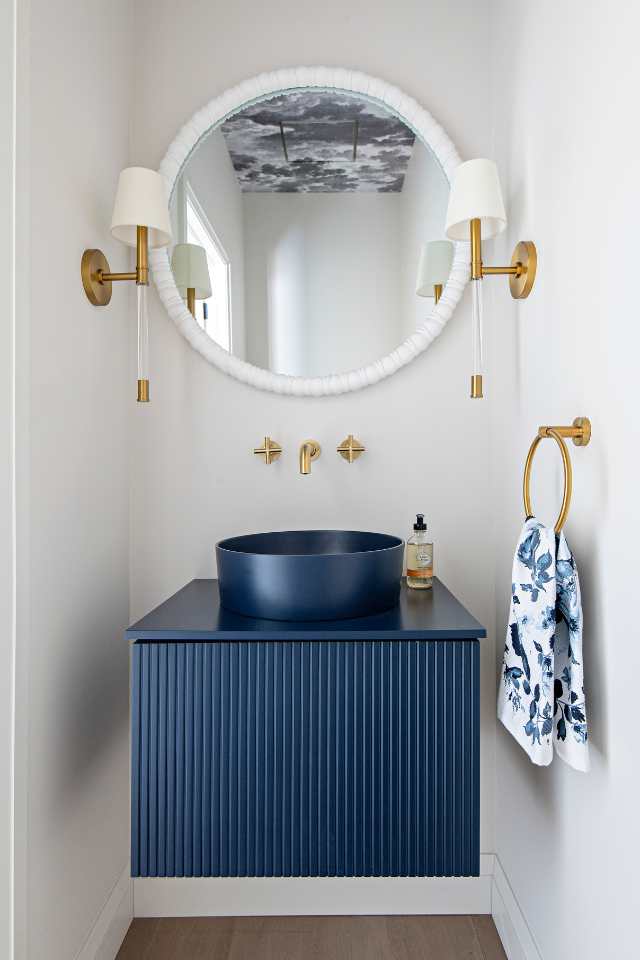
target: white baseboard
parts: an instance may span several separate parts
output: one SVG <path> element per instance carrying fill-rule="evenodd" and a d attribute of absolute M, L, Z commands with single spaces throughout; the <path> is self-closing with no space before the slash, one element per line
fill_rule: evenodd
<path fill-rule="evenodd" d="M 133 885 L 130 875 L 130 866 L 128 862 L 105 904 L 80 952 L 76 955 L 76 960 L 114 960 L 123 941 L 133 916 Z"/>
<path fill-rule="evenodd" d="M 498 858 L 492 854 L 482 854 L 480 865 L 480 877 L 474 878 L 144 878 L 130 879 L 128 864 L 119 879 L 76 960 L 114 960 L 133 917 L 328 915 L 491 914 L 509 960 L 542 960 L 541 954 Z"/>
<path fill-rule="evenodd" d="M 543 960 L 526 920 L 500 862 L 497 855 L 494 859 L 494 873 L 492 886 L 491 907 L 491 913 L 508 960 Z"/>
<path fill-rule="evenodd" d="M 134 917 L 248 916 L 325 915 L 489 914 L 491 910 L 491 889 L 493 874 L 493 854 L 481 855 L 481 876 L 466 878 L 136 878 L 133 882 Z"/>

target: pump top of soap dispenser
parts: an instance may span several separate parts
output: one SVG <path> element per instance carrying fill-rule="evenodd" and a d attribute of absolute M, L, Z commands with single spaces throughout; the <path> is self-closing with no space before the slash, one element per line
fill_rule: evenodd
<path fill-rule="evenodd" d="M 427 529 L 427 525 L 424 522 L 424 515 L 420 513 L 416 515 L 416 521 L 413 526 L 414 531 L 424 531 Z"/>

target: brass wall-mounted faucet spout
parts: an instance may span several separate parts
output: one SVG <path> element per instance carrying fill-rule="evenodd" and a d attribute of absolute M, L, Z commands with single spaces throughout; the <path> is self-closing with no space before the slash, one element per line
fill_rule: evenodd
<path fill-rule="evenodd" d="M 301 445 L 299 454 L 300 474 L 305 475 L 311 473 L 311 461 L 315 460 L 320 456 L 321 448 L 318 442 L 314 440 L 307 440 Z"/>

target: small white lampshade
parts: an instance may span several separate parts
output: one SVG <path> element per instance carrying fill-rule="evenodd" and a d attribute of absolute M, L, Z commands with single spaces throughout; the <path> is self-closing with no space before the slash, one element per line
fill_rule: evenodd
<path fill-rule="evenodd" d="M 463 163 L 456 169 L 450 193 L 446 222 L 446 235 L 452 240 L 469 240 L 469 220 L 477 218 L 481 220 L 481 233 L 483 239 L 493 237 L 505 229 L 507 222 L 497 168 L 493 161 L 486 159 L 475 159 Z"/>
<path fill-rule="evenodd" d="M 172 257 L 172 268 L 175 281 L 181 296 L 186 297 L 188 288 L 195 289 L 195 298 L 201 300 L 206 299 L 211 296 L 211 286 L 205 249 L 200 245 L 185 243 L 176 245 Z"/>
<path fill-rule="evenodd" d="M 130 246 L 137 246 L 137 226 L 146 226 L 148 230 L 148 244 L 149 248 L 167 246 L 171 240 L 171 228 L 169 216 L 167 186 L 164 177 L 156 171 L 139 167 L 132 167 L 121 170 L 112 219 L 111 232 L 115 238 Z"/>
<path fill-rule="evenodd" d="M 445 285 L 450 274 L 453 257 L 454 244 L 449 241 L 432 241 L 424 244 L 420 258 L 416 283 L 416 294 L 425 297 L 434 297 L 434 285 Z"/>

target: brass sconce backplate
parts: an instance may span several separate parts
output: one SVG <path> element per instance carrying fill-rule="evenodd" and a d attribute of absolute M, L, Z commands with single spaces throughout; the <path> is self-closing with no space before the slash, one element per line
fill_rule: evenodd
<path fill-rule="evenodd" d="M 520 241 L 514 251 L 511 262 L 511 267 L 522 268 L 509 277 L 510 292 L 514 299 L 523 299 L 527 298 L 533 287 L 536 275 L 537 265 L 537 253 L 535 245 L 532 241 Z"/>
<path fill-rule="evenodd" d="M 83 254 L 81 262 L 81 276 L 84 290 L 90 302 L 96 306 L 105 306 L 110 302 L 112 291 L 112 282 L 108 280 L 103 280 L 101 275 L 110 273 L 109 263 L 100 249 L 86 249 Z"/>

